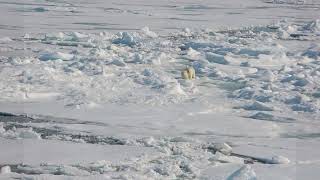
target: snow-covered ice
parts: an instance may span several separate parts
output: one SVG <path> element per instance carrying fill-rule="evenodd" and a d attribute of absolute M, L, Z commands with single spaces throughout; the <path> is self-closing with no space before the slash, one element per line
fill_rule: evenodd
<path fill-rule="evenodd" d="M 0 174 L 12 173 L 11 172 L 10 166 L 4 166 L 2 167 L 1 168 L 1 173 Z"/>
<path fill-rule="evenodd" d="M 137 0 L 98 0 L 88 1 L 28 0 L 21 2 L 17 0 L 0 0 L 0 27 L 0 179 L 224 179 L 228 180 L 283 179 L 315 179 L 320 176 L 320 130 L 320 2 L 316 0 L 257 0 L 229 1 L 207 0 L 200 1 L 186 0 L 173 1 Z M 194 68 L 197 77 L 191 80 L 183 79 L 180 73 L 188 67 Z"/>

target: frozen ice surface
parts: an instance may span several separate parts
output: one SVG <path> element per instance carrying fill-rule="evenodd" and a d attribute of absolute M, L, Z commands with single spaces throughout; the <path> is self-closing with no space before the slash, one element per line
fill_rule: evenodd
<path fill-rule="evenodd" d="M 255 0 L 229 1 L 207 0 L 200 1 L 186 0 L 181 1 L 131 0 L 95 0 L 89 1 L 27 0 L 22 2 L 17 0 L 0 0 L 0 11 L 3 17 L 0 21 L 0 179 L 224 179 L 228 180 L 235 179 L 314 179 L 320 176 L 319 132 L 320 106 L 320 29 L 319 22 L 320 2 L 316 0 Z M 181 79 L 181 71 L 187 67 L 194 67 L 197 77 L 192 80 Z"/>

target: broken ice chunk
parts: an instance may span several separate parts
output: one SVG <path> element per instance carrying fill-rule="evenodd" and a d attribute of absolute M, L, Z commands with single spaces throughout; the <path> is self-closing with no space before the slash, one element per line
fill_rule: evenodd
<path fill-rule="evenodd" d="M 265 104 L 266 103 L 258 102 L 254 102 L 253 104 L 247 105 L 244 106 L 243 109 L 248 110 L 264 111 L 272 111 L 274 110 L 273 107 L 271 107 Z"/>
<path fill-rule="evenodd" d="M 66 61 L 72 60 L 74 57 L 74 55 L 60 52 L 54 52 L 52 53 L 44 53 L 41 55 L 40 55 L 39 59 L 43 61 L 56 60 L 60 59 Z"/>
<path fill-rule="evenodd" d="M 248 165 L 245 165 L 230 175 L 227 179 L 228 180 L 257 180 L 257 178 L 256 174 L 252 168 L 252 167 Z"/>
<path fill-rule="evenodd" d="M 214 143 L 208 146 L 209 151 L 210 150 L 214 152 L 214 153 L 217 152 L 221 152 L 221 153 L 226 155 L 230 155 L 232 151 L 232 146 L 231 148 L 228 144 L 224 143 Z"/>
<path fill-rule="evenodd" d="M 271 160 L 270 159 L 270 163 L 275 164 L 286 164 L 290 163 L 290 160 L 288 158 L 281 156 L 273 156 Z"/>
<path fill-rule="evenodd" d="M 216 54 L 214 53 L 208 52 L 206 55 L 206 59 L 210 62 L 216 63 L 218 64 L 222 64 L 226 65 L 229 64 L 229 60 L 228 62 L 223 55 Z"/>
<path fill-rule="evenodd" d="M 0 174 L 4 174 L 11 173 L 11 169 L 10 166 L 3 166 L 2 168 L 1 166 Z"/>

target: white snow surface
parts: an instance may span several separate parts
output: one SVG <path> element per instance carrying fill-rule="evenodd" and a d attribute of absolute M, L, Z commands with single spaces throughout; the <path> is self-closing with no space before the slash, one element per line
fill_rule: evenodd
<path fill-rule="evenodd" d="M 59 0 L 0 0 L 0 25 L 0 179 L 189 179 L 247 180 L 266 179 L 315 179 L 320 176 L 320 57 L 320 0 L 255 0 L 229 1 L 207 0 L 198 1 L 184 0 L 130 0 L 95 0 L 89 1 Z M 181 79 L 181 71 L 191 65 L 197 73 L 194 80 Z"/>

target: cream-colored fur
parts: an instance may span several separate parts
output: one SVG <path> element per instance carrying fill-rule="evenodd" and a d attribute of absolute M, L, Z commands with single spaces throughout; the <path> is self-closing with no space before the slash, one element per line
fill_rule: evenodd
<path fill-rule="evenodd" d="M 187 68 L 188 70 L 189 78 L 191 79 L 195 79 L 195 69 L 193 67 L 189 67 Z"/>
<path fill-rule="evenodd" d="M 192 80 L 190 79 L 195 79 L 195 71 L 193 67 L 189 67 L 185 69 L 181 72 L 181 75 L 184 80 L 185 79 Z"/>

